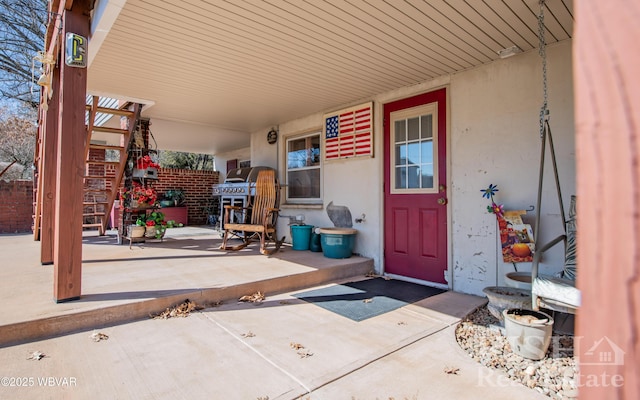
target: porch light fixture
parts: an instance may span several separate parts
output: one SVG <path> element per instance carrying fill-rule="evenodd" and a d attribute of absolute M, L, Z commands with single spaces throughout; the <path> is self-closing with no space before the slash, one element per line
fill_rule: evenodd
<path fill-rule="evenodd" d="M 503 59 L 514 55 L 518 53 L 521 53 L 522 51 L 519 47 L 514 45 L 510 47 L 499 50 L 498 53 L 499 57 Z"/>

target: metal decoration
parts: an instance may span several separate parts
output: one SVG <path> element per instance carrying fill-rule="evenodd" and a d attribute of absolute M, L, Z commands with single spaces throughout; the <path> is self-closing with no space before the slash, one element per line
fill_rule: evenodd
<path fill-rule="evenodd" d="M 273 144 L 277 142 L 277 140 L 278 132 L 274 129 L 273 128 L 268 132 L 267 137 L 267 141 L 269 144 Z"/>
<path fill-rule="evenodd" d="M 87 65 L 86 54 L 87 56 L 87 39 L 84 37 L 70 32 L 66 34 L 65 51 L 65 63 L 67 66 L 85 68 Z"/>

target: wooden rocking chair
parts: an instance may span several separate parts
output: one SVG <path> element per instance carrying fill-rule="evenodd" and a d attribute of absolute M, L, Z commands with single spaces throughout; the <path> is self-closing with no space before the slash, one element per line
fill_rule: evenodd
<path fill-rule="evenodd" d="M 225 210 L 223 222 L 224 234 L 221 249 L 235 251 L 247 247 L 253 238 L 257 236 L 260 238 L 260 253 L 268 255 L 277 252 L 284 241 L 284 238 L 277 240 L 276 224 L 279 212 L 279 195 L 280 187 L 276 179 L 274 170 L 263 170 L 258 173 L 256 181 L 255 195 L 251 204 L 247 207 L 243 207 L 228 205 L 224 206 Z M 228 246 L 227 241 L 231 234 L 239 237 L 238 232 L 242 232 L 242 244 L 234 246 Z M 234 223 L 235 213 L 242 213 L 245 217 L 250 218 L 250 222 Z M 271 242 L 275 243 L 275 249 L 268 250 L 267 245 Z"/>

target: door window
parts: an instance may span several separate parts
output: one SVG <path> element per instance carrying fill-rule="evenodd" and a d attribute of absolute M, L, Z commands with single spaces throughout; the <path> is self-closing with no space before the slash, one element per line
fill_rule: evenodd
<path fill-rule="evenodd" d="M 393 144 L 391 148 L 391 164 L 393 169 L 391 175 L 391 193 L 433 193 L 438 185 L 437 174 L 438 157 L 437 152 L 437 138 L 434 134 L 437 126 L 437 104 L 426 105 L 391 113 L 391 124 Z"/>

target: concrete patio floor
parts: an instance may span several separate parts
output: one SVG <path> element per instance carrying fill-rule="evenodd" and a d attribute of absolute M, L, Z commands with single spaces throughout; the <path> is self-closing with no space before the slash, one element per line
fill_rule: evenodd
<path fill-rule="evenodd" d="M 6 260 L 0 269 L 0 284 L 4 308 L 0 316 L 0 398 L 41 399 L 45 398 L 66 399 L 86 398 L 109 399 L 358 399 L 545 399 L 541 394 L 509 381 L 506 377 L 473 361 L 456 343 L 454 331 L 459 320 L 484 303 L 487 299 L 453 292 L 433 296 L 359 323 L 294 297 L 297 292 L 342 282 L 363 279 L 372 266 L 370 259 L 358 257 L 342 260 L 326 259 L 319 253 L 292 251 L 289 247 L 274 257 L 264 257 L 252 249 L 232 255 L 216 250 L 219 239 L 217 234 L 195 229 L 168 237 L 163 243 L 149 243 L 132 246 L 114 244 L 112 238 L 87 237 L 83 250 L 83 296 L 79 301 L 57 304 L 52 300 L 52 267 L 39 265 L 39 244 L 29 236 L 0 236 L 0 247 Z M 146 317 L 150 309 L 157 311 L 188 298 L 202 304 L 224 303 L 191 313 L 188 318 L 154 319 Z M 239 303 L 236 298 L 261 289 L 268 297 L 261 303 Z M 95 331 L 107 335 L 109 339 L 96 342 L 90 337 Z M 37 350 L 46 356 L 38 361 L 26 359 Z M 457 369 L 457 374 L 446 374 L 445 369 Z"/>
<path fill-rule="evenodd" d="M 3 298 L 4 310 L 0 315 L 0 346 L 93 327 L 124 322 L 142 318 L 189 299 L 205 306 L 260 291 L 264 293 L 278 293 L 325 283 L 348 277 L 362 276 L 373 269 L 373 260 L 366 258 L 331 259 L 310 251 L 296 251 L 284 246 L 273 256 L 259 254 L 257 243 L 237 252 L 219 250 L 221 240 L 218 232 L 208 227 L 169 228 L 163 241 L 154 240 L 139 243 L 118 245 L 114 231 L 102 237 L 93 232 L 86 232 L 83 242 L 81 299 L 56 304 L 53 298 L 53 265 L 40 265 L 40 242 L 34 241 L 32 235 L 0 235 L 0 250 L 5 257 L 0 270 L 0 292 Z"/>

